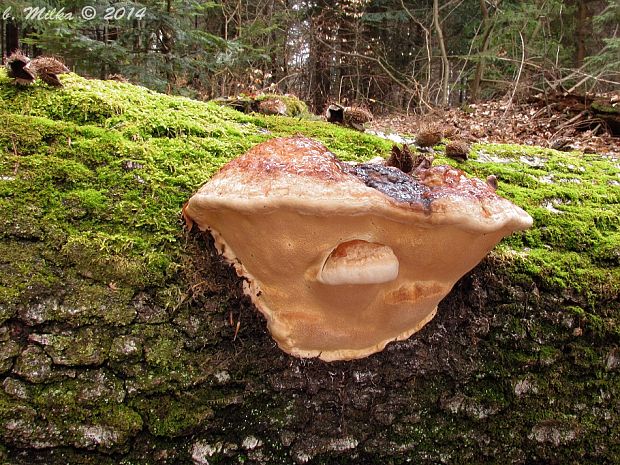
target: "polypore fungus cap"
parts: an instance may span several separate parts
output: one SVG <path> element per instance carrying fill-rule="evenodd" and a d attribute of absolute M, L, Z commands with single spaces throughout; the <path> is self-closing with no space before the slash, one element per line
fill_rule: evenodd
<path fill-rule="evenodd" d="M 423 327 L 435 314 L 437 305 L 460 277 L 472 268 L 507 234 L 531 227 L 532 219 L 526 212 L 496 194 L 486 182 L 466 176 L 462 171 L 444 165 L 419 170 L 412 176 L 392 167 L 375 164 L 348 165 L 341 162 L 321 144 L 303 137 L 275 139 L 262 143 L 226 165 L 190 199 L 184 210 L 185 217 L 213 235 L 217 248 L 246 280 L 243 288 L 266 318 L 272 336 L 283 350 L 297 356 L 336 360 L 360 358 L 383 349 L 388 342 L 405 339 Z"/>

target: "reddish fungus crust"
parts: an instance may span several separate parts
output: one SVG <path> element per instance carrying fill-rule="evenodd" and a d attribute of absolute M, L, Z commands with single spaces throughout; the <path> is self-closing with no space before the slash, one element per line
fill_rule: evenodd
<path fill-rule="evenodd" d="M 323 146 L 317 142 L 307 139 L 298 138 L 299 142 L 294 144 L 282 143 L 288 139 L 280 138 L 275 138 L 254 147 L 243 156 L 233 160 L 220 169 L 216 176 L 224 175 L 229 172 L 239 172 L 252 173 L 255 178 L 268 179 L 275 173 L 313 178 L 324 181 L 342 181 L 347 176 L 342 163 L 332 154 L 326 156 Z"/>
<path fill-rule="evenodd" d="M 405 173 L 398 168 L 376 164 L 359 164 L 348 168 L 349 172 L 357 177 L 367 186 L 379 191 L 398 203 L 406 204 L 412 208 L 423 210 L 429 210 L 433 197 L 430 188 L 419 182 L 413 177 Z"/>
<path fill-rule="evenodd" d="M 434 200 L 451 194 L 457 189 L 460 196 L 468 195 L 478 200 L 489 199 L 496 196 L 494 191 L 487 183 L 475 178 L 470 178 L 461 170 L 447 166 L 434 166 L 427 168 L 420 168 L 410 175 L 394 167 L 371 163 L 363 163 L 351 166 L 341 162 L 318 142 L 303 138 L 275 138 L 254 147 L 244 155 L 227 163 L 214 177 L 226 176 L 230 172 L 251 173 L 254 180 L 264 182 L 275 176 L 288 175 L 315 179 L 319 181 L 336 182 L 345 180 L 351 175 L 360 180 L 367 186 L 377 190 L 401 206 L 422 211 L 430 211 Z"/>
<path fill-rule="evenodd" d="M 364 242 L 360 240 L 354 240 L 352 241 L 344 242 L 337 247 L 331 254 L 332 257 L 344 257 L 348 256 L 351 251 L 358 245 Z"/>
<path fill-rule="evenodd" d="M 489 184 L 478 179 L 469 177 L 461 170 L 443 165 L 420 169 L 411 174 L 405 173 L 398 168 L 376 164 L 359 164 L 345 168 L 348 172 L 356 176 L 369 187 L 377 190 L 387 196 L 398 204 L 403 204 L 415 210 L 422 210 L 428 213 L 433 209 L 433 201 L 456 193 L 461 197 L 467 196 L 479 202 L 490 201 L 497 196 Z"/>

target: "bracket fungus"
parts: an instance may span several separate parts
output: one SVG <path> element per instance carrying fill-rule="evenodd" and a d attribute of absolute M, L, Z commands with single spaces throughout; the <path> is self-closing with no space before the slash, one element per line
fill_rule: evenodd
<path fill-rule="evenodd" d="M 244 290 L 267 320 L 269 331 L 282 350 L 299 357 L 318 357 L 327 361 L 361 358 L 382 350 L 389 342 L 408 338 L 433 318 L 440 300 L 446 296 L 457 280 L 476 265 L 504 236 L 531 226 L 532 218 L 523 210 L 497 195 L 487 183 L 448 166 L 438 166 L 420 169 L 409 175 L 394 167 L 370 163 L 353 165 L 341 162 L 320 143 L 301 137 L 273 139 L 260 144 L 226 165 L 190 199 L 184 208 L 186 221 L 212 233 L 218 250 L 244 279 Z"/>

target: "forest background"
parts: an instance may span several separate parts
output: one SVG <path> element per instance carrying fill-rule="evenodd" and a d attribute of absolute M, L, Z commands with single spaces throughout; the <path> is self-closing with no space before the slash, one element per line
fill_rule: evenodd
<path fill-rule="evenodd" d="M 19 46 L 29 55 L 52 54 L 62 57 L 74 72 L 102 79 L 117 75 L 155 90 L 202 99 L 265 92 L 292 93 L 308 103 L 313 111 L 321 113 L 330 102 L 363 105 L 377 113 L 406 112 L 422 113 L 432 107 L 447 107 L 510 95 L 512 99 L 559 92 L 606 92 L 620 86 L 620 3 L 612 0 L 453 0 L 449 1 L 427 0 L 286 0 L 144 1 L 4 1 L 0 3 L 1 51 L 4 58 Z"/>

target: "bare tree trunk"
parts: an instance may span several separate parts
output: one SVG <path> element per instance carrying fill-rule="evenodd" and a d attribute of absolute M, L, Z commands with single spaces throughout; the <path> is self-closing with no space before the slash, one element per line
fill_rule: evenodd
<path fill-rule="evenodd" d="M 4 64 L 6 55 L 5 32 L 5 22 L 1 17 L 0 19 L 0 57 L 2 64 Z"/>
<path fill-rule="evenodd" d="M 320 14 L 312 19 L 312 32 L 314 36 L 311 46 L 310 54 L 311 72 L 313 77 L 312 82 L 313 86 L 311 90 L 312 105 L 315 112 L 321 112 L 324 110 L 330 95 L 331 88 L 330 69 L 330 62 L 331 52 L 329 47 L 325 41 L 328 37 L 329 26 L 324 15 Z"/>
<path fill-rule="evenodd" d="M 574 64 L 575 68 L 580 68 L 583 64 L 586 53 L 586 39 L 587 29 L 588 9 L 584 0 L 577 0 L 577 9 L 575 15 L 576 32 L 575 41 L 576 52 Z"/>
<path fill-rule="evenodd" d="M 6 54 L 9 55 L 19 48 L 19 31 L 18 27 L 13 20 L 9 20 L 6 25 L 5 35 L 6 39 L 5 38 Z"/>
<path fill-rule="evenodd" d="M 489 16 L 489 12 L 485 0 L 479 0 L 482 17 L 483 32 L 482 43 L 479 52 L 481 55 L 476 66 L 474 77 L 471 86 L 471 100 L 474 102 L 478 101 L 480 96 L 480 85 L 484 74 L 485 66 L 485 59 L 483 54 L 487 52 L 489 45 L 491 36 L 494 26 L 490 21 Z"/>
<path fill-rule="evenodd" d="M 439 17 L 439 4 L 438 0 L 433 0 L 433 20 L 441 53 L 442 65 L 442 80 L 441 84 L 442 88 L 441 93 L 441 105 L 447 108 L 449 99 L 449 88 L 450 66 L 445 45 L 445 43 Z"/>

